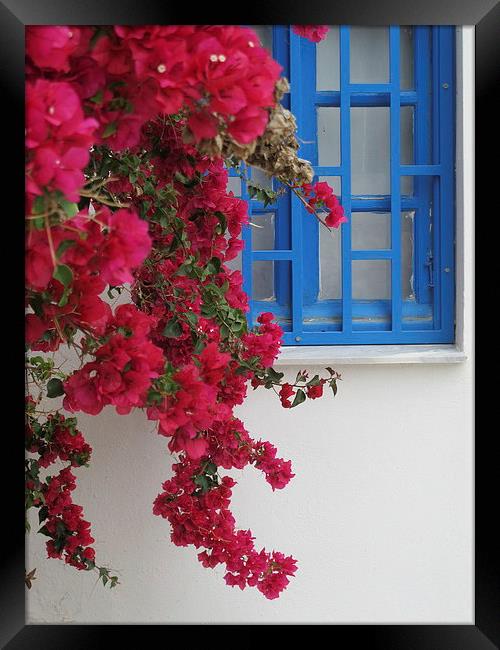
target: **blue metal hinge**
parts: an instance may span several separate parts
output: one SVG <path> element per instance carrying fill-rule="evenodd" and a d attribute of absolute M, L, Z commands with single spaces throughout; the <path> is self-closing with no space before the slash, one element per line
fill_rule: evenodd
<path fill-rule="evenodd" d="M 428 287 L 432 288 L 435 286 L 434 283 L 434 277 L 433 256 L 432 251 L 428 251 L 424 265 L 428 268 Z"/>

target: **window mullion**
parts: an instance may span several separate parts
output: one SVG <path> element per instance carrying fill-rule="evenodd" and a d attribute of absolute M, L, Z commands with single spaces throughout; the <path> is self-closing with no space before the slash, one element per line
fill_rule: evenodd
<path fill-rule="evenodd" d="M 400 26 L 390 26 L 390 84 L 391 88 L 390 123 L 390 165 L 391 187 L 391 246 L 392 252 L 391 275 L 392 316 L 392 332 L 397 333 L 401 332 L 402 320 L 401 254 L 401 220 L 400 171 L 400 44 Z"/>
<path fill-rule="evenodd" d="M 292 321 L 292 337 L 298 342 L 302 341 L 303 319 L 303 242 L 302 233 L 303 207 L 298 197 L 292 193 L 291 200 L 291 247 L 293 252 L 292 259 L 292 307 L 291 311 Z M 290 109 L 297 119 L 297 123 L 301 124 L 303 117 L 303 108 L 301 88 L 302 80 L 301 49 L 301 38 L 292 32 L 289 27 L 290 49 L 290 81 L 291 85 L 290 102 Z M 293 92 L 294 87 L 299 92 Z"/>
<path fill-rule="evenodd" d="M 350 131 L 350 94 L 349 90 L 350 74 L 350 34 L 348 26 L 340 26 L 340 114 L 341 136 L 340 140 L 341 162 L 342 204 L 348 221 L 342 225 L 341 235 L 342 241 L 342 332 L 348 336 L 352 331 L 352 273 L 351 250 L 351 154 Z"/>

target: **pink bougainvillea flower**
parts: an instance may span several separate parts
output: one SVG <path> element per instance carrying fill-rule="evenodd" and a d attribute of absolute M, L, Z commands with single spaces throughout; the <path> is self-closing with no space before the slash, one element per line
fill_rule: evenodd
<path fill-rule="evenodd" d="M 323 40 L 326 36 L 329 30 L 329 26 L 325 25 L 292 25 L 292 31 L 296 34 L 314 42 L 319 42 Z"/>

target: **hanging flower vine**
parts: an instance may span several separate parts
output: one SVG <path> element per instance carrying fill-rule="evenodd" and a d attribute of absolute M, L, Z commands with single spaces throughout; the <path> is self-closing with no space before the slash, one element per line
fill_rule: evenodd
<path fill-rule="evenodd" d="M 336 393 L 339 375 L 329 367 L 323 376 L 299 372 L 293 384 L 271 367 L 279 352 L 283 332 L 271 313 L 260 314 L 256 328 L 247 324 L 248 299 L 242 288 L 242 275 L 226 265 L 242 251 L 241 228 L 248 220 L 246 203 L 227 191 L 227 165 L 255 164 L 299 196 L 306 208 L 328 227 L 338 227 L 346 218 L 332 190 L 324 183 L 313 184 L 311 164 L 298 158 L 295 119 L 279 102 L 288 84 L 252 29 L 229 26 L 38 26 L 27 28 L 26 101 L 26 315 L 27 368 L 26 458 L 26 509 L 38 508 L 40 532 L 48 537 L 47 553 L 81 570 L 97 570 L 103 583 L 114 587 L 119 579 L 97 562 L 90 528 L 81 506 L 72 503 L 76 468 L 87 465 L 92 453 L 72 413 L 98 414 L 109 404 L 120 414 L 143 408 L 177 456 L 172 477 L 164 482 L 152 511 L 170 522 L 172 542 L 178 546 L 194 545 L 203 567 L 225 566 L 228 586 L 255 586 L 268 598 L 277 598 L 296 571 L 296 561 L 282 552 L 256 549 L 251 531 L 238 529 L 230 508 L 233 480 L 222 471 L 252 465 L 262 472 L 273 490 L 283 488 L 295 474 L 271 443 L 253 439 L 232 410 L 244 400 L 249 385 L 274 390 L 285 409 L 322 396 L 325 385 Z M 54 354 L 62 345 L 74 350 L 81 366 L 69 375 L 56 366 Z M 325 26 L 295 26 L 295 31 L 317 42 L 326 35 Z M 105 298 L 126 290 L 130 284 L 131 302 L 112 310 Z M 46 400 L 63 396 L 63 409 L 45 410 Z M 271 202 L 273 193 L 254 185 L 252 190 Z M 64 466 L 55 474 L 53 466 L 61 461 Z"/>

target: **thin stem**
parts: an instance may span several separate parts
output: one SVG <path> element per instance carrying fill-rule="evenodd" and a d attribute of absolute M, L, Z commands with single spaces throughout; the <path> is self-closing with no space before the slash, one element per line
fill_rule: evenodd
<path fill-rule="evenodd" d="M 100 194 L 98 194 L 84 190 L 80 191 L 81 196 L 94 199 L 100 203 L 112 207 L 122 208 L 126 208 L 130 206 L 130 202 L 125 204 L 118 202 L 110 201 L 104 197 Z"/>
<path fill-rule="evenodd" d="M 281 181 L 290 188 L 301 201 L 308 210 L 311 209 L 313 210 L 312 214 L 313 214 L 321 224 L 331 232 L 331 228 L 322 220 L 314 209 L 307 202 L 296 188 L 288 182 Z"/>
<path fill-rule="evenodd" d="M 53 263 L 54 269 L 57 267 L 57 261 L 51 231 L 50 225 L 48 220 L 48 216 L 45 216 L 45 224 L 46 230 L 49 246 L 51 257 Z"/>

